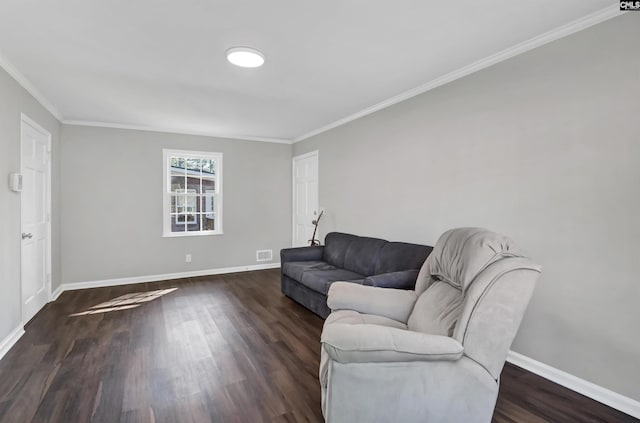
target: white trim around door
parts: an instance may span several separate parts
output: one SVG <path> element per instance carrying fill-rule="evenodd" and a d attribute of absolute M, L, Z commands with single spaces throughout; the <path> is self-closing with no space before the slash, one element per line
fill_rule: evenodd
<path fill-rule="evenodd" d="M 292 247 L 301 246 L 297 234 L 297 226 L 300 224 L 298 214 L 298 201 L 297 178 L 298 162 L 305 161 L 311 159 L 312 165 L 306 169 L 313 174 L 309 175 L 305 175 L 316 182 L 305 185 L 305 189 L 313 191 L 307 197 L 305 205 L 309 212 L 317 213 L 319 209 L 319 150 L 314 151 L 296 156 L 292 158 Z M 307 215 L 308 224 L 311 225 L 311 217 Z M 312 162 L 315 158 L 315 163 Z"/>
<path fill-rule="evenodd" d="M 46 138 L 46 177 L 44 202 L 46 226 L 45 233 L 46 235 L 44 261 L 45 271 L 45 297 L 42 307 L 51 299 L 52 252 L 51 207 L 51 179 L 52 175 L 51 168 L 51 153 L 52 137 L 50 133 L 35 121 L 25 114 L 21 112 L 20 155 L 20 172 L 24 174 L 24 162 L 23 139 L 28 126 L 42 135 Z M 22 324 L 26 324 L 34 315 L 26 315 L 24 296 L 24 276 L 22 272 L 23 252 L 21 239 L 21 296 L 20 303 Z M 21 197 L 21 234 L 25 232 L 24 227 L 24 219 L 23 200 Z"/>

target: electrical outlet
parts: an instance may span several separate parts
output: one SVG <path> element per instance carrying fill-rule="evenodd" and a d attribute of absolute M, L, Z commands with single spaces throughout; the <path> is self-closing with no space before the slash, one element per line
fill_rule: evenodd
<path fill-rule="evenodd" d="M 192 259 L 192 256 L 189 252 L 187 255 L 186 253 L 185 262 L 187 263 L 191 263 Z"/>

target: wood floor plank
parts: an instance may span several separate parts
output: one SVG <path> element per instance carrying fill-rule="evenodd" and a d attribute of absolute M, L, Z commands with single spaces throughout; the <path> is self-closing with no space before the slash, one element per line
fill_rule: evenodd
<path fill-rule="evenodd" d="M 322 320 L 280 293 L 279 269 L 64 292 L 56 302 L 49 304 L 28 323 L 25 334 L 0 363 L 0 423 L 32 422 L 110 422 L 144 423 L 169 422 L 322 422 L 318 373 Z M 508 364 L 502 374 L 500 393 L 493 422 L 638 422 L 633 418 Z"/>

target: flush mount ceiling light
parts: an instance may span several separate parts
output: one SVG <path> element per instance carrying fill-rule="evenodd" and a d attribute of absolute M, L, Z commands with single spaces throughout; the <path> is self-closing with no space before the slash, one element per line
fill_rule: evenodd
<path fill-rule="evenodd" d="M 265 60 L 264 55 L 259 51 L 251 48 L 245 47 L 235 47 L 227 50 L 227 58 L 229 62 L 237 66 L 248 68 L 254 68 L 259 67 L 263 65 Z"/>

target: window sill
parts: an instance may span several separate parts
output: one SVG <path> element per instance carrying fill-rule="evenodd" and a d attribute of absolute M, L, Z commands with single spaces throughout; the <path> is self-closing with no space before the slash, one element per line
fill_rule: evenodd
<path fill-rule="evenodd" d="M 165 238 L 188 237 L 207 236 L 223 235 L 225 234 L 221 231 L 213 231 L 209 232 L 168 232 L 163 233 L 162 237 Z"/>

